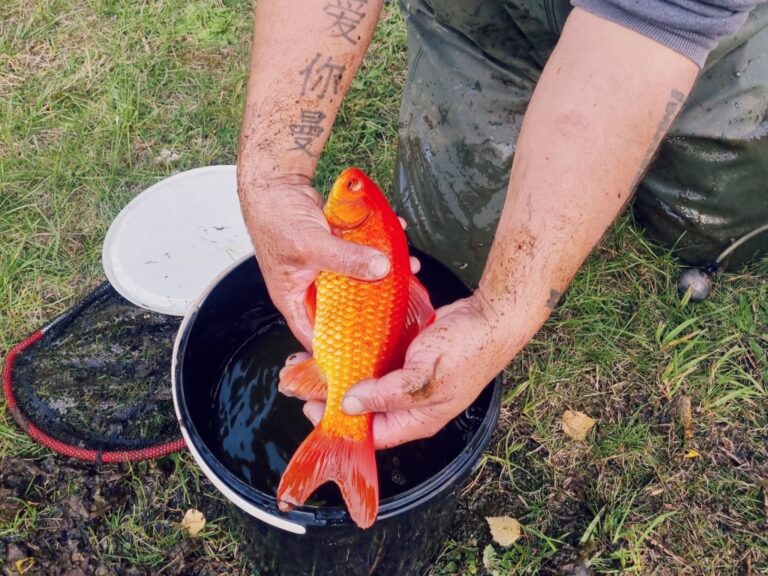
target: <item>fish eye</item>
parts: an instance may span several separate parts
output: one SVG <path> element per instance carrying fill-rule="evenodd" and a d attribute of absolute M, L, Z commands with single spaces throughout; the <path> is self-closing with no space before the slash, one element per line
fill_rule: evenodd
<path fill-rule="evenodd" d="M 355 178 L 353 178 L 347 182 L 347 189 L 352 192 L 357 192 L 361 191 L 362 187 L 362 183 L 359 179 Z"/>

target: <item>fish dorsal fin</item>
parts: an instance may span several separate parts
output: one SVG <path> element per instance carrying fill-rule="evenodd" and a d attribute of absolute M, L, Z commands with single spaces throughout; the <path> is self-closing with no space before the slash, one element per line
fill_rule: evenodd
<path fill-rule="evenodd" d="M 403 365 L 407 349 L 415 337 L 435 320 L 435 311 L 433 307 L 427 290 L 415 276 L 411 275 L 409 282 L 409 291 L 407 309 L 405 323 L 403 329 L 402 336 L 399 341 L 399 347 L 396 352 L 393 364 L 394 368 L 399 368 Z"/>

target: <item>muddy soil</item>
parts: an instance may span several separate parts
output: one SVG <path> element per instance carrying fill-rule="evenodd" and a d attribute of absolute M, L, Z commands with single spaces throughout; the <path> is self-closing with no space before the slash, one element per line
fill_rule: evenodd
<path fill-rule="evenodd" d="M 41 459 L 4 458 L 0 463 L 0 521 L 6 524 L 19 520 L 17 534 L 0 534 L 0 566 L 5 574 L 82 576 L 182 574 L 197 575 L 240 574 L 243 570 L 243 562 L 236 553 L 212 555 L 204 539 L 187 536 L 181 530 L 180 521 L 189 507 L 200 509 L 209 521 L 214 520 L 224 531 L 231 528 L 223 502 L 204 478 L 190 482 L 189 471 L 182 462 L 171 457 L 132 465 L 95 465 L 49 456 Z"/>

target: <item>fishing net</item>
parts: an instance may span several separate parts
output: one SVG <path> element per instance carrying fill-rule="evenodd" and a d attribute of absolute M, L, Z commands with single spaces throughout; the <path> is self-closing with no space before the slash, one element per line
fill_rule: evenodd
<path fill-rule="evenodd" d="M 179 450 L 184 446 L 174 414 L 170 378 L 172 349 L 181 318 L 156 313 L 139 308 L 122 298 L 108 283 L 104 283 L 74 307 L 12 349 L 7 355 L 3 373 L 3 388 L 10 412 L 21 427 L 36 440 L 51 449 L 71 457 L 98 462 L 117 462 L 157 457 Z"/>

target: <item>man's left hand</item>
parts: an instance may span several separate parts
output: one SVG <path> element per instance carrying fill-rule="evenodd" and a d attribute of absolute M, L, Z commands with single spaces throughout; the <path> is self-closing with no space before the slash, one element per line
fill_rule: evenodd
<path fill-rule="evenodd" d="M 362 381 L 349 390 L 341 406 L 347 414 L 375 413 L 373 428 L 376 449 L 384 449 L 410 441 L 434 435 L 452 419 L 467 409 L 480 393 L 509 362 L 509 344 L 500 339 L 492 313 L 479 296 L 475 295 L 438 309 L 436 321 L 416 337 L 409 347 L 403 368 L 387 374 L 380 378 Z M 316 424 L 322 417 L 324 404 L 316 399 L 305 404 L 304 413 Z"/>

